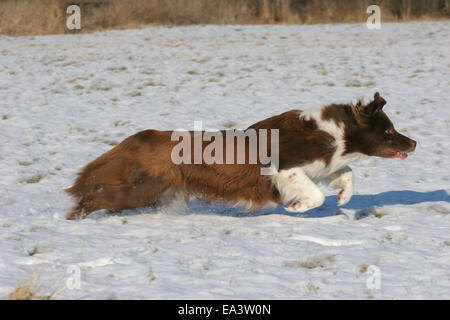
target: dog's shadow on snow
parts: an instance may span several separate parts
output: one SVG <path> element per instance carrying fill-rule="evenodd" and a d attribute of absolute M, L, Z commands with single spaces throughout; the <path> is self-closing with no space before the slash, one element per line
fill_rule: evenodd
<path fill-rule="evenodd" d="M 290 216 L 306 218 L 319 218 L 332 216 L 341 214 L 341 208 L 346 209 L 361 210 L 373 207 L 382 207 L 388 205 L 411 205 L 428 202 L 450 202 L 450 197 L 446 190 L 440 190 L 425 192 L 420 192 L 404 190 L 402 191 L 390 191 L 381 193 L 374 195 L 354 195 L 349 203 L 342 207 L 337 206 L 337 196 L 330 196 L 326 197 L 325 203 L 320 207 L 304 213 L 293 213 L 286 211 L 281 205 L 274 208 L 267 209 L 251 212 L 243 212 L 241 208 L 233 208 L 223 205 L 216 205 L 206 204 L 197 200 L 190 203 L 187 209 L 187 214 L 197 214 L 202 213 L 236 217 L 254 217 L 273 214 L 280 214 Z"/>

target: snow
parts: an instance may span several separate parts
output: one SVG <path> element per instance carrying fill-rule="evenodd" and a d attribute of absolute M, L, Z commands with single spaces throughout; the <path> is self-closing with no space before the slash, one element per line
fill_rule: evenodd
<path fill-rule="evenodd" d="M 450 22 L 382 24 L 382 30 L 368 30 L 365 25 L 157 27 L 79 35 L 0 37 L 0 299 L 28 278 L 35 266 L 42 265 L 42 286 L 61 288 L 67 284 L 73 266 L 80 266 L 80 288 L 67 288 L 60 294 L 63 299 L 359 299 L 450 299 L 450 199 L 449 194 L 450 62 Z M 325 206 L 303 214 L 288 213 L 282 208 L 249 213 L 194 201 L 186 209 L 173 205 L 156 210 L 147 208 L 110 215 L 101 210 L 81 222 L 67 221 L 63 218 L 73 203 L 60 189 L 71 185 L 79 169 L 128 136 L 146 128 L 162 129 L 193 128 L 194 121 L 203 121 L 203 128 L 245 127 L 257 121 L 284 111 L 371 98 L 377 90 L 389 102 L 385 109 L 399 131 L 418 141 L 417 151 L 404 161 L 372 158 L 351 164 L 355 175 L 355 195 L 347 206 L 337 207 L 336 192 L 322 186 L 327 196 Z M 374 267 L 379 271 L 380 289 L 369 285 Z"/>

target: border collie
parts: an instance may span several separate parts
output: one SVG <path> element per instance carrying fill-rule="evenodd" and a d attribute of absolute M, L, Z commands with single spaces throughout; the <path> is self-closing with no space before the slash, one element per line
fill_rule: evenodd
<path fill-rule="evenodd" d="M 106 209 L 113 211 L 150 206 L 161 205 L 182 195 L 186 201 L 192 196 L 206 200 L 247 206 L 247 210 L 255 210 L 268 205 L 284 205 L 288 211 L 301 213 L 323 205 L 325 196 L 315 183 L 323 180 L 340 191 L 338 195 L 338 205 L 345 205 L 351 199 L 353 192 L 353 178 L 348 163 L 367 156 L 406 159 L 407 153 L 415 151 L 416 142 L 398 133 L 382 109 L 386 102 L 377 92 L 370 103 L 365 104 L 361 101 L 354 105 L 335 104 L 319 108 L 289 111 L 254 124 L 245 130 L 262 130 L 276 131 L 277 135 L 270 135 L 276 144 L 270 143 L 267 152 L 277 157 L 278 163 L 269 167 L 271 174 L 261 174 L 261 169 L 268 166 L 260 161 L 249 162 L 252 145 L 245 140 L 245 161 L 205 163 L 193 161 L 173 163 L 173 151 L 177 144 L 171 137 L 175 131 L 145 130 L 130 137 L 86 166 L 79 174 L 73 187 L 65 190 L 76 201 L 76 205 L 67 215 L 67 219 L 80 219 L 97 210 Z M 212 139 L 200 142 L 201 151 L 205 151 L 211 143 Z M 221 144 L 228 151 L 230 141 L 224 138 Z M 187 150 L 183 150 L 183 156 L 194 161 L 194 154 L 187 155 Z M 189 137 L 194 137 L 198 131 L 187 131 Z M 226 157 L 226 151 L 220 154 L 221 159 Z M 258 132 L 257 140 L 263 139 Z M 195 154 L 194 143 L 190 143 Z M 228 131 L 220 131 L 225 135 Z M 232 150 L 236 149 L 233 142 Z"/>

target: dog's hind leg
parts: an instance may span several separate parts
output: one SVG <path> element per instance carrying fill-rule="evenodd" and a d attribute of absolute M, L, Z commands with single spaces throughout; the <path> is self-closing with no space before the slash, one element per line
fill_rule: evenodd
<path fill-rule="evenodd" d="M 182 188 L 178 187 L 170 187 L 160 194 L 160 196 L 150 206 L 156 209 L 156 208 L 167 207 L 170 212 L 184 212 L 188 209 L 188 205 L 190 198 L 189 194 Z"/>

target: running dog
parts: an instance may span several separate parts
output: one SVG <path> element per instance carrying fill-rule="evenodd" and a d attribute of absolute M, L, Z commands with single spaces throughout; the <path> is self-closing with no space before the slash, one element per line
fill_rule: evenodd
<path fill-rule="evenodd" d="M 284 205 L 288 211 L 301 213 L 321 206 L 326 198 L 316 183 L 323 180 L 339 191 L 338 204 L 342 206 L 349 202 L 353 193 L 353 181 L 352 170 L 347 166 L 350 162 L 369 156 L 403 159 L 416 148 L 416 142 L 397 132 L 383 109 L 386 102 L 377 91 L 372 102 L 365 104 L 361 101 L 356 104 L 334 104 L 323 107 L 304 110 L 292 110 L 251 125 L 247 130 L 277 132 L 276 141 L 270 141 L 267 152 L 278 158 L 278 165 L 270 165 L 271 174 L 262 175 L 260 169 L 268 165 L 258 160 L 252 163 L 248 161 L 253 148 L 250 143 L 245 142 L 245 161 L 202 163 L 194 162 L 194 143 L 190 143 L 192 155 L 182 154 L 193 161 L 178 163 L 173 162 L 173 151 L 178 142 L 172 139 L 173 131 L 145 130 L 130 137 L 86 166 L 79 174 L 73 186 L 65 190 L 77 203 L 67 215 L 67 219 L 82 219 L 95 210 L 106 209 L 113 211 L 163 204 L 181 195 L 188 200 L 192 195 L 208 201 L 246 205 L 247 210 L 255 210 L 268 205 Z M 221 144 L 224 149 L 219 160 L 224 160 L 231 151 L 239 151 L 235 145 L 230 148 L 230 141 L 224 138 Z M 205 151 L 212 142 L 201 140 L 201 152 Z M 196 131 L 190 131 L 187 136 L 194 138 Z M 257 141 L 262 140 L 258 132 Z M 276 142 L 276 149 L 271 143 Z M 236 160 L 235 153 L 232 158 Z"/>

